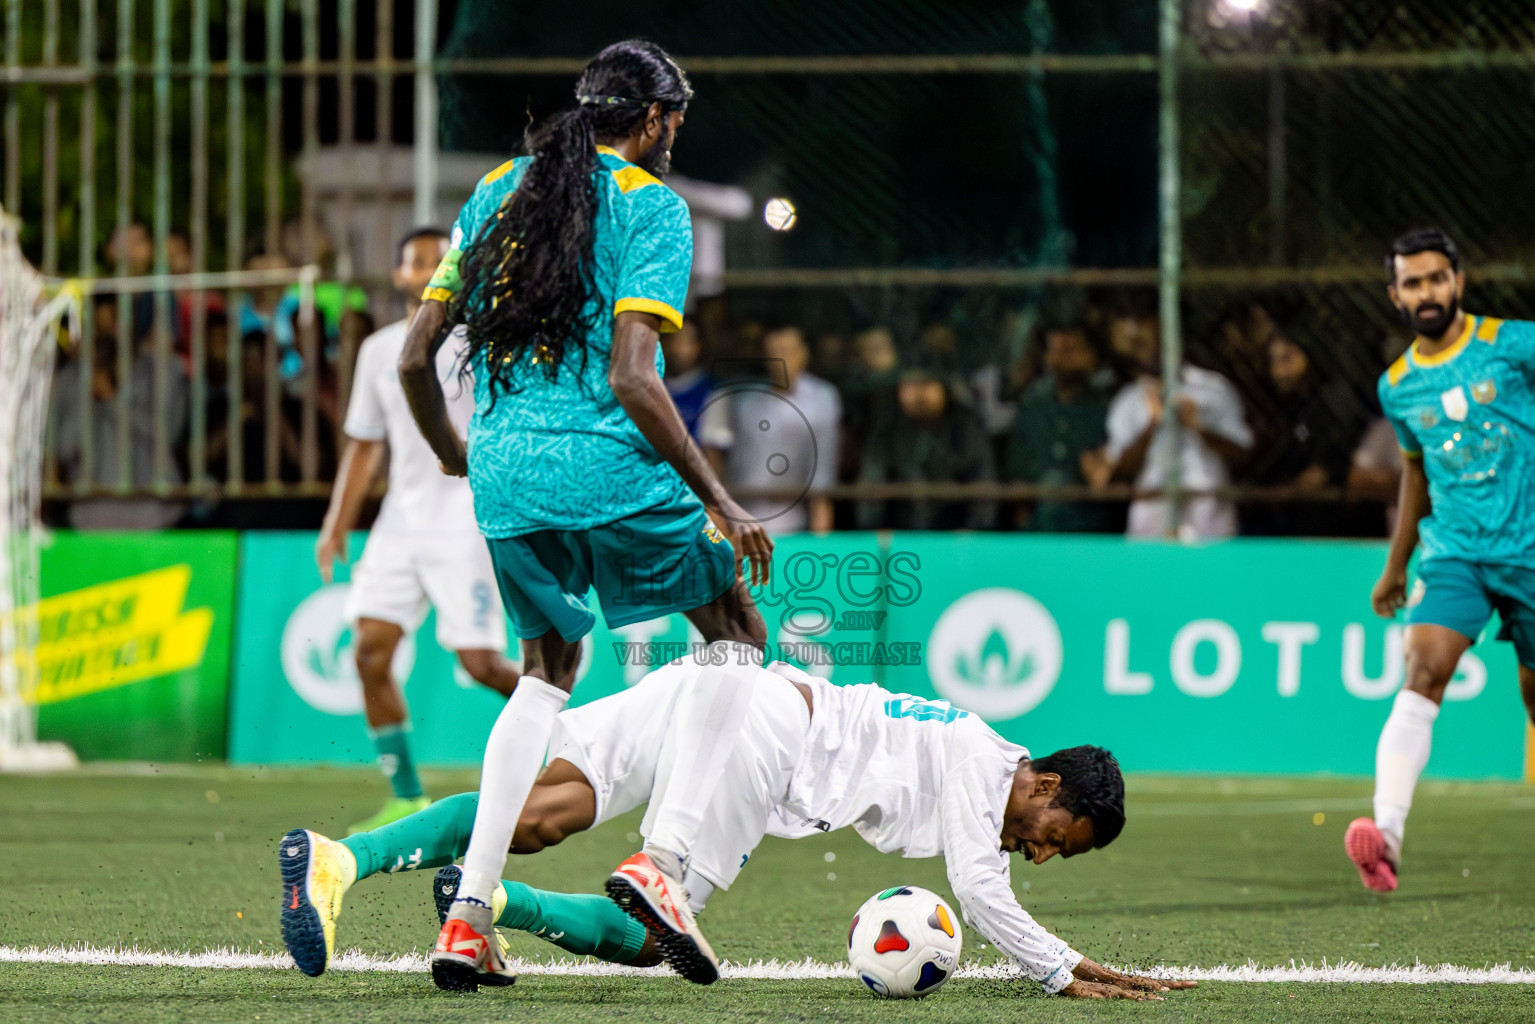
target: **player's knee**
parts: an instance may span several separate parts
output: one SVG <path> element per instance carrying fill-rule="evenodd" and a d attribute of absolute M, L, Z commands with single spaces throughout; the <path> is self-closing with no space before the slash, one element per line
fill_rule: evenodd
<path fill-rule="evenodd" d="M 1455 673 L 1458 663 L 1458 658 L 1452 661 L 1446 658 L 1420 652 L 1410 653 L 1405 657 L 1405 670 L 1404 689 L 1420 694 L 1436 702 L 1441 702 L 1445 689 Z"/>
<path fill-rule="evenodd" d="M 365 687 L 390 684 L 391 678 L 391 670 L 395 644 L 378 639 L 364 638 L 359 640 L 355 653 L 356 665 L 360 679 Z"/>
<path fill-rule="evenodd" d="M 495 681 L 495 667 L 493 653 L 487 650 L 464 650 L 458 652 L 458 659 L 465 672 L 477 682 L 483 685 L 489 685 Z"/>
<path fill-rule="evenodd" d="M 543 813 L 536 809 L 524 810 L 517 824 L 513 837 L 511 852 L 524 855 L 536 853 L 562 842 L 568 835 L 562 824 L 555 815 Z"/>

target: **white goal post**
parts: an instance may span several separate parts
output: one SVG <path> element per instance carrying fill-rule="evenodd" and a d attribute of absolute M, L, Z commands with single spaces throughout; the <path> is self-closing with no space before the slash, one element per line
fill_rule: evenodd
<path fill-rule="evenodd" d="M 57 326 L 67 310 L 79 313 L 78 294 L 66 289 L 49 299 L 42 279 L 21 253 L 18 222 L 0 208 L 0 771 L 45 771 L 72 768 L 78 763 L 72 750 L 64 744 L 37 741 L 34 694 L 37 686 L 37 607 L 40 595 L 40 549 L 44 531 L 39 518 L 48 401 L 57 345 Z"/>

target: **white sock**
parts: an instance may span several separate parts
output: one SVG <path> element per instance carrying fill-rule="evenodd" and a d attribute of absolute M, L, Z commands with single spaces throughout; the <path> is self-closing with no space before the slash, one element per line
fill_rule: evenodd
<path fill-rule="evenodd" d="M 532 785 L 543 763 L 555 716 L 566 707 L 570 694 L 535 677 L 523 676 L 499 715 L 487 741 L 476 815 L 458 892 L 458 899 L 471 898 L 489 906 L 494 888 L 500 884 L 514 831 Z"/>
<path fill-rule="evenodd" d="M 1396 695 L 1391 713 L 1381 733 L 1377 750 L 1374 808 L 1375 824 L 1384 832 L 1389 833 L 1399 842 L 1403 835 L 1416 784 L 1430 756 L 1433 726 L 1439 712 L 1439 705 L 1423 695 L 1404 689 Z"/>
<path fill-rule="evenodd" d="M 661 749 L 651 803 L 646 849 L 656 847 L 673 854 L 685 863 L 728 760 L 733 751 L 751 700 L 755 678 L 760 669 L 762 653 L 747 645 L 721 641 L 708 648 L 710 660 L 683 690 L 677 701 Z M 724 664 L 715 664 L 722 650 Z"/>

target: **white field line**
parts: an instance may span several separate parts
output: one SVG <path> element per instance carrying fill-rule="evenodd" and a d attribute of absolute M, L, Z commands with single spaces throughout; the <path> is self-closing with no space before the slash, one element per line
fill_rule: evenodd
<path fill-rule="evenodd" d="M 1147 973 L 1167 978 L 1237 982 L 1420 984 L 1535 984 L 1535 971 L 1503 964 L 1471 969 L 1448 964 L 1374 967 L 1348 962 L 1330 964 L 1324 959 L 1320 965 L 1292 962 L 1287 966 L 1225 965 L 1212 968 L 1168 967 L 1142 969 Z M 27 947 L 0 946 L 0 963 L 176 967 L 218 969 L 293 969 L 293 960 L 285 954 L 243 952 L 226 948 L 201 952 L 163 952 L 80 946 Z M 724 962 L 721 975 L 727 979 L 756 980 L 806 980 L 852 978 L 849 968 L 840 963 L 826 963 L 808 959 L 801 961 L 757 961 L 741 964 Z M 655 977 L 657 971 L 584 960 L 514 961 L 510 965 L 519 972 L 531 975 L 597 977 Z M 334 956 L 329 970 L 349 972 L 427 973 L 426 958 L 414 953 L 391 957 L 374 957 L 353 949 Z M 1005 964 L 981 965 L 971 962 L 956 972 L 959 979 L 1020 979 L 1019 971 Z"/>

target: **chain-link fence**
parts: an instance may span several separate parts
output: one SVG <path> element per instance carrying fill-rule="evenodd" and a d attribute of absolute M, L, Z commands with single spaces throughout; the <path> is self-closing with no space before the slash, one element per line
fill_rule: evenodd
<path fill-rule="evenodd" d="M 1405 227 L 1432 222 L 1455 235 L 1467 262 L 1470 310 L 1514 318 L 1532 313 L 1529 95 L 1535 84 L 1535 4 L 1525 0 L 1438 5 L 1422 0 L 1234 0 L 809 3 L 677 6 L 660 12 L 596 1 L 580 20 L 557 8 L 396 0 L 6 2 L 5 200 L 22 214 L 28 251 L 46 273 L 62 276 L 320 266 L 317 323 L 302 330 L 281 290 L 172 288 L 100 303 L 97 334 L 111 335 L 119 393 L 141 374 L 161 437 L 142 473 L 134 461 L 130 402 L 85 397 L 100 361 L 90 343 L 72 355 L 79 409 L 106 401 L 124 457 L 105 476 L 77 451 L 57 460 L 52 495 L 192 499 L 323 494 L 333 467 L 355 345 L 401 309 L 387 278 L 393 240 L 414 223 L 448 220 L 479 175 L 516 149 L 525 126 L 563 107 L 584 58 L 611 39 L 646 34 L 676 53 L 698 89 L 673 161 L 696 216 L 694 319 L 703 354 L 672 352 L 676 369 L 699 357 L 726 384 L 783 324 L 801 327 L 814 373 L 838 388 L 843 414 L 833 481 L 821 487 L 840 525 L 1124 528 L 1127 499 L 1162 496 L 1196 511 L 1192 532 L 1381 532 L 1395 453 L 1377 421 L 1373 381 L 1406 341 L 1384 292 L 1383 249 Z M 773 231 L 759 211 L 774 196 L 793 203 L 792 229 Z"/>

